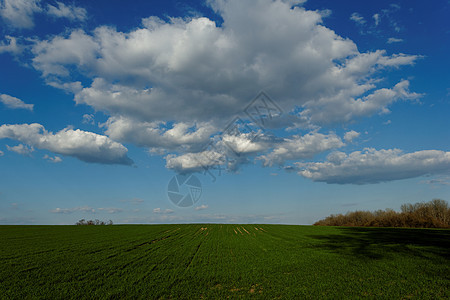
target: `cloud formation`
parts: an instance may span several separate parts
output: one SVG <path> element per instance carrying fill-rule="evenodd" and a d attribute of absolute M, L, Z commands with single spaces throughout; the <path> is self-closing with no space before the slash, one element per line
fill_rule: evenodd
<path fill-rule="evenodd" d="M 43 159 L 47 160 L 53 163 L 58 163 L 62 162 L 62 159 L 60 157 L 56 156 L 52 157 L 46 154 L 43 157 Z"/>
<path fill-rule="evenodd" d="M 24 109 L 32 111 L 34 107 L 34 104 L 27 104 L 21 100 L 15 97 L 8 95 L 4 94 L 0 94 L 0 102 L 1 102 L 7 107 L 13 109 Z"/>
<path fill-rule="evenodd" d="M 4 125 L 0 126 L 0 139 L 5 138 L 16 140 L 36 148 L 48 150 L 54 153 L 74 157 L 86 162 L 91 162 L 107 164 L 119 164 L 130 165 L 134 162 L 127 156 L 127 149 L 121 144 L 113 141 L 108 137 L 90 132 L 79 130 L 75 130 L 68 128 L 62 130 L 54 134 L 48 131 L 40 124 L 32 123 L 34 124 L 8 125 Z"/>
<path fill-rule="evenodd" d="M 17 29 L 30 29 L 34 27 L 34 14 L 39 13 L 45 14 L 57 18 L 65 18 L 71 21 L 85 21 L 87 17 L 87 13 L 86 9 L 72 5 L 67 5 L 56 0 L 56 6 L 49 4 L 48 3 L 46 9 L 41 6 L 41 0 L 0 0 L 0 17 L 2 17 L 3 21 L 11 27 Z"/>
<path fill-rule="evenodd" d="M 241 111 L 257 92 L 264 89 L 288 112 L 303 106 L 307 111 L 302 115 L 313 121 L 320 119 L 315 116 L 317 103 L 342 102 L 350 112 L 358 111 L 361 116 L 370 115 L 374 111 L 359 109 L 361 103 L 346 99 L 360 97 L 369 90 L 375 89 L 372 94 L 376 95 L 389 88 L 377 89 L 370 76 L 374 71 L 384 68 L 412 64 L 419 56 L 404 54 L 389 56 L 382 50 L 371 53 L 359 53 L 356 46 L 351 40 L 343 38 L 321 24 L 321 14 L 297 6 L 293 8 L 287 2 L 264 0 L 253 3 L 232 0 L 209 2 L 215 11 L 224 21 L 221 27 L 206 17 L 187 19 L 172 18 L 167 21 L 154 17 L 143 19 L 141 27 L 126 33 L 106 26 L 96 28 L 91 34 L 78 30 L 35 43 L 33 65 L 52 85 L 72 91 L 76 103 L 91 106 L 112 116 L 111 125 L 121 118 L 135 122 L 143 122 L 146 126 L 153 122 L 209 122 L 226 121 Z M 79 82 L 70 80 L 78 73 L 92 79 L 92 83 L 84 86 Z M 335 121 L 347 122 L 352 116 L 335 116 Z"/>
<path fill-rule="evenodd" d="M 346 132 L 344 136 L 344 140 L 349 143 L 353 142 L 352 141 L 360 136 L 360 133 L 353 130 Z"/>
<path fill-rule="evenodd" d="M 384 49 L 361 53 L 353 41 L 342 37 L 323 25 L 322 20 L 329 12 L 309 11 L 299 5 L 304 1 L 282 1 L 262 0 L 254 2 L 234 0 L 212 0 L 207 2 L 217 16 L 223 20 L 220 26 L 211 19 L 204 17 L 162 19 L 154 16 L 143 19 L 141 25 L 124 33 L 110 26 L 100 26 L 91 31 L 76 29 L 35 41 L 31 49 L 33 67 L 41 73 L 47 84 L 71 93 L 76 104 L 88 106 L 107 115 L 109 120 L 100 125 L 106 136 L 68 128 L 55 134 L 46 132 L 42 125 L 3 125 L 0 129 L 0 137 L 12 138 L 40 149 L 46 149 L 58 154 L 73 156 L 88 162 L 132 164 L 123 143 L 149 148 L 151 153 L 163 155 L 166 161 L 166 167 L 181 173 L 198 171 L 223 166 L 232 171 L 256 158 L 266 166 L 283 165 L 287 162 L 314 158 L 318 154 L 341 148 L 359 136 L 359 132 L 349 131 L 341 138 L 331 131 L 320 133 L 322 127 L 348 123 L 377 114 L 387 114 L 392 103 L 419 99 L 421 94 L 409 90 L 409 80 L 400 80 L 391 85 L 383 77 L 386 71 L 413 64 L 422 56 L 401 53 L 389 55 Z M 281 118 L 267 121 L 266 126 L 252 133 L 244 132 L 233 134 L 223 131 L 227 123 L 238 115 L 243 116 L 243 110 L 261 89 L 268 93 L 285 114 Z M 86 10 L 56 2 L 56 6 L 47 5 L 47 14 L 80 21 L 86 20 Z M 396 7 L 389 10 L 372 15 L 377 26 Z M 362 25 L 368 21 L 355 12 L 350 19 Z M 93 115 L 85 114 L 82 119 L 85 124 L 95 125 Z M 268 134 L 264 129 L 283 130 L 281 137 Z M 246 118 L 247 126 L 256 122 Z M 31 130 L 38 138 L 31 136 L 27 131 Z"/>
<path fill-rule="evenodd" d="M 204 204 L 196 207 L 195 208 L 196 211 L 203 210 L 207 209 L 209 206 Z"/>
<path fill-rule="evenodd" d="M 288 160 L 297 160 L 301 159 L 312 158 L 319 153 L 345 146 L 342 141 L 336 134 L 332 133 L 326 135 L 315 132 L 316 133 L 311 133 L 301 136 L 294 136 L 290 138 L 285 138 L 282 142 L 275 145 L 274 150 L 266 155 L 259 156 L 259 159 L 263 160 L 264 166 L 271 166 L 275 164 L 283 165 Z"/>
<path fill-rule="evenodd" d="M 389 44 L 403 42 L 403 39 L 398 38 L 390 37 L 387 42 Z"/>
<path fill-rule="evenodd" d="M 34 151 L 33 147 L 28 147 L 22 144 L 19 144 L 19 145 L 11 147 L 12 146 L 6 145 L 6 146 L 9 151 L 14 152 L 18 154 L 26 156 L 30 156 L 33 151 L 34 153 Z"/>
<path fill-rule="evenodd" d="M 350 16 L 350 20 L 351 20 L 358 24 L 362 24 L 361 25 L 366 23 L 366 21 L 363 16 L 362 17 L 359 13 L 355 12 Z M 375 20 L 375 17 L 374 18 Z"/>
<path fill-rule="evenodd" d="M 325 162 L 298 162 L 295 164 L 299 170 L 299 174 L 314 181 L 341 184 L 365 184 L 412 178 L 430 174 L 448 173 L 450 170 L 450 152 L 434 150 L 427 150 L 404 154 L 400 149 L 377 150 L 372 148 L 367 148 L 362 151 L 356 151 L 349 154 L 341 152 L 334 152 L 330 154 Z"/>
<path fill-rule="evenodd" d="M 174 213 L 174 210 L 170 209 L 166 209 L 156 208 L 154 210 L 153 208 L 153 213 L 156 214 L 170 214 Z"/>
<path fill-rule="evenodd" d="M 21 46 L 17 43 L 17 39 L 14 37 L 7 35 L 6 34 L 5 38 L 7 41 L 8 42 L 2 41 L 0 43 L 0 54 L 3 53 L 10 53 L 14 55 L 20 54 L 22 52 L 23 48 L 23 46 Z"/>
<path fill-rule="evenodd" d="M 71 214 L 76 212 L 91 213 L 95 213 L 96 211 L 95 209 L 89 206 L 81 206 L 83 207 L 64 208 L 57 208 L 49 211 L 52 213 L 65 214 Z"/>
<path fill-rule="evenodd" d="M 118 213 L 123 212 L 123 209 L 121 208 L 109 207 L 107 208 L 98 208 L 97 210 L 101 212 L 106 212 L 110 214 L 114 214 Z"/>
<path fill-rule="evenodd" d="M 65 5 L 64 3 L 56 1 L 57 6 L 55 6 L 48 4 L 47 7 L 47 11 L 48 15 L 53 16 L 59 18 L 66 18 L 70 20 L 71 21 L 82 21 L 86 20 L 87 16 L 87 12 L 86 9 L 72 5 Z"/>
<path fill-rule="evenodd" d="M 33 14 L 42 10 L 39 5 L 40 0 L 2 0 L 0 3 L 0 15 L 6 23 L 15 28 L 24 29 L 28 29 L 34 27 Z"/>

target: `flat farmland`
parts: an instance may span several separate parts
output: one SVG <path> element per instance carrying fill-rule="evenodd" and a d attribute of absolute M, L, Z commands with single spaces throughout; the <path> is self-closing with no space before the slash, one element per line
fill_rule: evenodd
<path fill-rule="evenodd" d="M 26 298 L 47 299 L 117 299 L 128 298 L 173 299 L 223 298 L 355 298 L 370 297 L 396 299 L 419 298 L 450 299 L 450 230 L 381 228 L 292 226 L 288 225 L 259 225 L 185 224 L 179 225 L 52 226 L 0 226 L 0 298 L 22 299 Z"/>

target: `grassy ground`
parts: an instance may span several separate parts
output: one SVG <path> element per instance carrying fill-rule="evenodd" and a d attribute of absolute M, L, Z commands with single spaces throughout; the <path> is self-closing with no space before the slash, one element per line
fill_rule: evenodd
<path fill-rule="evenodd" d="M 97 226 L 0 226 L 0 298 L 21 299 L 25 298 L 68 299 L 93 298 L 177 298 L 189 299 L 198 298 L 327 298 L 333 299 L 371 297 L 392 299 L 409 298 L 450 298 L 450 230 L 374 228 L 349 228 L 269 225 L 234 225 L 204 224 L 200 225 L 141 225 Z"/>

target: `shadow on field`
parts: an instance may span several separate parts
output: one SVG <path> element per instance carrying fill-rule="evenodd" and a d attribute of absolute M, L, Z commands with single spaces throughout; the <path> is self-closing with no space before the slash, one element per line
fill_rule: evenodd
<path fill-rule="evenodd" d="M 336 252 L 342 254 L 360 258 L 380 259 L 398 253 L 426 258 L 431 258 L 436 255 L 450 260 L 450 230 L 430 229 L 383 228 L 343 227 L 338 229 L 342 234 L 328 235 L 310 235 L 310 237 L 320 241 L 314 248 L 320 248 Z"/>

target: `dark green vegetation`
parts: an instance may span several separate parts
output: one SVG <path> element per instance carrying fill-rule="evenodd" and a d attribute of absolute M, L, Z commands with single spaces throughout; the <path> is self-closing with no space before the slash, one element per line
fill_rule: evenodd
<path fill-rule="evenodd" d="M 188 225 L 126 225 L 104 226 L 0 226 L 0 298 L 22 299 L 26 298 L 67 299 L 94 298 L 174 298 L 179 299 L 242 297 L 273 298 L 327 298 L 334 299 L 366 297 L 378 297 L 391 299 L 408 298 L 450 298 L 450 230 L 427 229 L 359 228 L 270 225 L 246 225 L 194 224 Z"/>
<path fill-rule="evenodd" d="M 345 214 L 331 215 L 322 220 L 318 221 L 313 225 L 326 226 L 341 226 L 394 227 L 427 228 L 450 228 L 450 207 L 446 201 L 438 199 L 431 200 L 433 201 L 411 204 L 403 204 L 401 207 L 401 212 L 396 212 L 392 209 L 378 210 L 374 212 L 366 211 L 360 211 L 348 212 Z"/>

